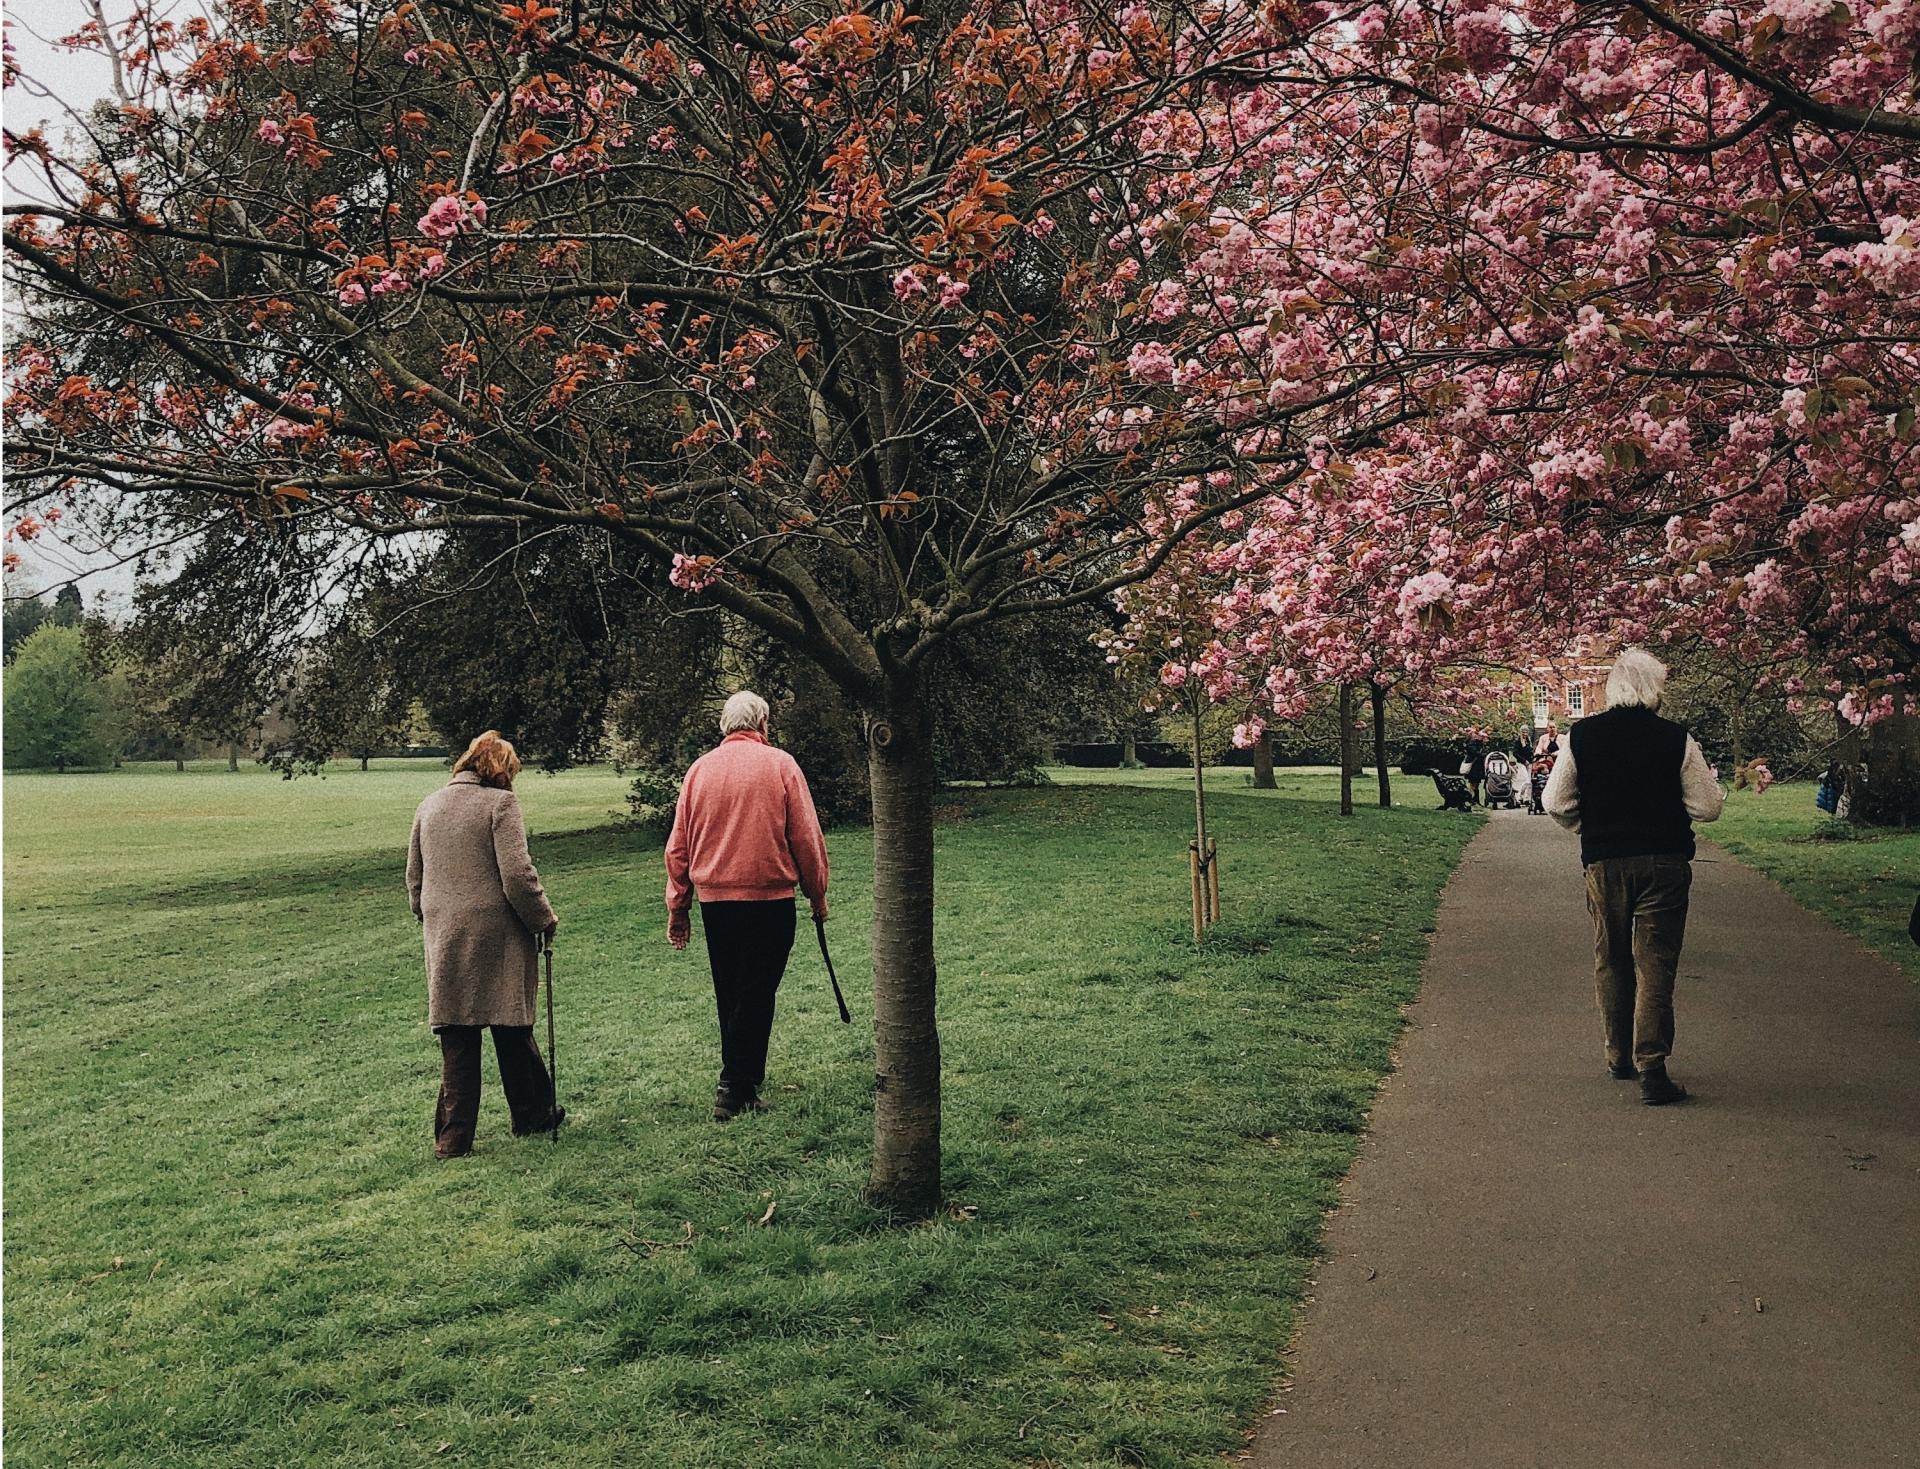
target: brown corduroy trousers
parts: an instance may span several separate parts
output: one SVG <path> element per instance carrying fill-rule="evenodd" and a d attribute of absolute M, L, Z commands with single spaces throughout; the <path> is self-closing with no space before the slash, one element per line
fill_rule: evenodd
<path fill-rule="evenodd" d="M 481 1092 L 482 1026 L 440 1026 L 438 1030 L 443 1052 L 443 1072 L 435 1123 L 435 1152 L 442 1157 L 460 1156 L 472 1150 L 481 1096 Z M 534 1040 L 532 1027 L 490 1026 L 515 1135 L 543 1132 L 550 1124 L 554 1108 L 554 1092 L 547 1068 Z"/>
<path fill-rule="evenodd" d="M 1675 854 L 1600 859 L 1585 866 L 1588 909 L 1594 920 L 1597 993 L 1607 1064 L 1617 1066 L 1628 1057 L 1641 1073 L 1665 1065 L 1674 1039 L 1673 991 L 1688 909 L 1691 874 L 1690 860 Z"/>

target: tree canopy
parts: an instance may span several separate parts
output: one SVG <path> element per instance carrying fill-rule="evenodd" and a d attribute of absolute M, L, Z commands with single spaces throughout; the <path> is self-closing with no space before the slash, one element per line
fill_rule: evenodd
<path fill-rule="evenodd" d="M 1669 627 L 1798 653 L 1848 719 L 1896 716 L 1920 645 L 1915 329 L 1920 266 L 1916 10 L 1900 0 L 1395 0 L 1391 2 L 979 0 L 869 8 L 836 0 L 623 0 L 584 8 L 446 0 L 307 5 L 234 0 L 215 23 L 142 14 L 115 39 L 121 95 L 70 157 L 32 133 L 9 141 L 43 163 L 49 204 L 9 209 L 7 258 L 33 298 L 6 405 L 19 535 L 65 513 L 108 542 L 150 546 L 181 605 L 219 613 L 237 656 L 272 668 L 353 588 L 483 538 L 569 544 L 587 563 L 665 579 L 811 661 L 861 711 L 876 824 L 876 1197 L 918 1211 L 938 1198 L 928 669 L 949 640 L 1002 618 L 1099 604 L 1177 564 L 1205 565 L 1226 598 L 1211 675 L 1287 696 L 1342 667 L 1412 670 L 1543 627 L 1655 638 Z"/>
<path fill-rule="evenodd" d="M 63 772 L 70 766 L 110 765 L 118 751 L 120 736 L 116 713 L 101 677 L 90 661 L 83 630 L 49 623 L 27 637 L 8 670 L 4 684 L 6 764 L 18 768 L 51 768 Z"/>

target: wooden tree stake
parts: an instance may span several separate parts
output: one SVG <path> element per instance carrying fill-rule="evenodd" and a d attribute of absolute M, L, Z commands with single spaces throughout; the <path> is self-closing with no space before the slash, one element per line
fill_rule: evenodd
<path fill-rule="evenodd" d="M 1202 889 L 1202 874 L 1197 841 L 1189 846 L 1192 920 L 1195 944 L 1200 944 L 1204 937 L 1204 913 Z"/>

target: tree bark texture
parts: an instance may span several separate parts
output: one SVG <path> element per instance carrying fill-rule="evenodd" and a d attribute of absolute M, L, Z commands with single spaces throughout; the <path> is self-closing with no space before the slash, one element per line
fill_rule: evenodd
<path fill-rule="evenodd" d="M 1353 812 L 1353 776 L 1355 765 L 1353 702 L 1353 685 L 1349 682 L 1342 682 L 1339 687 L 1338 711 L 1340 728 L 1339 749 L 1341 768 L 1340 793 L 1340 812 L 1342 816 L 1351 816 Z"/>
<path fill-rule="evenodd" d="M 1838 731 L 1835 758 L 1839 767 L 1841 807 L 1849 820 L 1863 820 L 1861 805 L 1862 796 L 1861 765 L 1864 742 L 1859 729 L 1835 714 Z"/>
<path fill-rule="evenodd" d="M 1369 683 L 1372 717 L 1374 756 L 1377 768 L 1378 804 L 1383 809 L 1390 809 L 1392 804 L 1386 741 L 1385 708 L 1385 689 L 1377 683 Z"/>
<path fill-rule="evenodd" d="M 1900 711 L 1869 727 L 1866 738 L 1867 767 L 1853 806 L 1853 819 L 1872 825 L 1910 827 L 1920 822 L 1920 717 Z"/>
<path fill-rule="evenodd" d="M 1196 850 L 1204 857 L 1207 841 L 1203 762 L 1203 750 L 1202 711 L 1196 706 L 1193 715 L 1192 748 L 1196 826 Z"/>
<path fill-rule="evenodd" d="M 1258 789 L 1276 789 L 1272 743 L 1269 735 L 1263 734 L 1252 747 L 1253 767 L 1253 786 Z"/>
<path fill-rule="evenodd" d="M 1193 927 L 1196 944 L 1202 942 L 1206 925 L 1212 918 L 1211 873 L 1207 865 L 1208 860 L 1203 753 L 1203 705 L 1196 701 L 1192 711 L 1192 763 L 1193 767 L 1196 835 L 1192 849 L 1192 871 Z"/>
<path fill-rule="evenodd" d="M 871 712 L 868 739 L 874 851 L 872 951 L 875 1054 L 874 1148 L 868 1199 L 907 1217 L 927 1217 L 941 1203 L 941 1149 L 940 1048 L 936 1020 L 936 981 L 933 916 L 935 775 L 930 711 L 917 680 L 891 689 L 883 707 Z"/>

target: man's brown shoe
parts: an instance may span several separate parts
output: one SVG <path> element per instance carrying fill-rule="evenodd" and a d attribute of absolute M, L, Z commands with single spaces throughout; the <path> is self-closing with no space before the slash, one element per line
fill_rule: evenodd
<path fill-rule="evenodd" d="M 1650 1106 L 1668 1105 L 1686 1100 L 1689 1094 L 1684 1087 L 1670 1079 L 1663 1065 L 1641 1073 L 1639 1078 L 1642 1102 Z"/>

